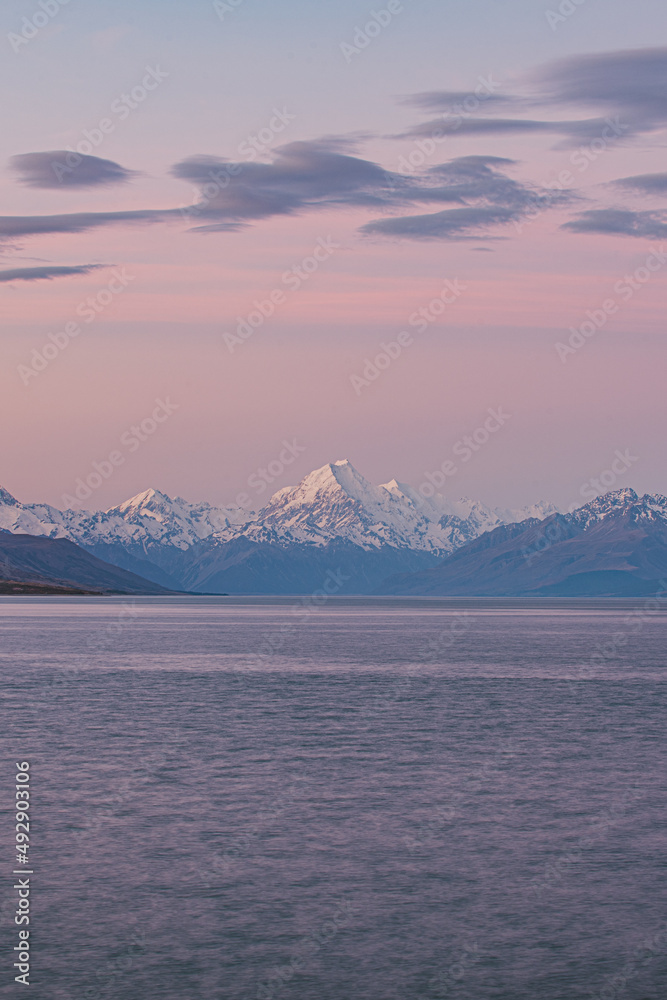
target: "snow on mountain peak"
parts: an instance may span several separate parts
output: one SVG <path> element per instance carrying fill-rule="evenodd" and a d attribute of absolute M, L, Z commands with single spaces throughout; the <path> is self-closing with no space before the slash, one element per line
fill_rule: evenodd
<path fill-rule="evenodd" d="M 639 496 L 632 488 L 627 487 L 596 497 L 590 502 L 567 515 L 570 520 L 579 525 L 584 527 L 595 522 L 610 518 L 626 515 L 636 520 L 644 519 L 667 521 L 667 498 L 659 494 L 646 494 Z"/>
<path fill-rule="evenodd" d="M 236 540 L 289 546 L 295 544 L 323 546 L 336 541 L 370 550 L 385 547 L 444 555 L 501 524 L 522 521 L 529 517 L 545 518 L 557 509 L 543 502 L 518 510 L 493 509 L 470 499 L 451 500 L 436 493 L 427 497 L 423 491 L 395 479 L 378 486 L 365 479 L 347 459 L 339 459 L 309 473 L 296 485 L 279 489 L 257 513 L 234 507 L 218 508 L 206 503 L 190 503 L 181 497 L 171 498 L 158 490 L 148 489 L 106 511 L 60 511 L 45 504 L 24 505 L 0 487 L 0 529 L 29 534 L 68 538 L 92 550 L 101 545 L 133 553 L 142 559 L 160 550 L 156 558 L 166 560 L 175 549 L 181 552 L 205 544 L 211 547 Z M 667 520 L 667 498 L 657 495 L 640 497 L 629 487 L 597 498 L 568 516 L 583 526 L 611 515 Z"/>
<path fill-rule="evenodd" d="M 279 497 L 284 501 L 288 496 L 300 502 L 312 500 L 332 492 L 337 494 L 344 493 L 350 498 L 364 502 L 377 502 L 380 496 L 380 488 L 374 486 L 357 471 L 348 460 L 342 459 L 324 466 L 306 475 L 296 487 L 289 487 L 281 490 L 271 498 L 270 504 Z"/>
<path fill-rule="evenodd" d="M 114 507 L 109 509 L 106 513 L 113 513 L 118 512 L 124 514 L 147 509 L 152 510 L 164 505 L 170 505 L 172 502 L 170 498 L 164 494 L 152 488 L 148 489 Z"/>
<path fill-rule="evenodd" d="M 0 503 L 9 506 L 13 506 L 17 507 L 20 506 L 18 501 L 5 489 L 0 486 Z"/>
<path fill-rule="evenodd" d="M 309 473 L 296 487 L 280 489 L 259 513 L 257 531 L 260 524 L 281 539 L 320 545 L 338 539 L 368 548 L 376 548 L 383 545 L 440 553 L 450 552 L 463 540 L 467 540 L 466 531 L 461 536 L 461 523 L 470 513 L 472 508 L 479 507 L 472 535 L 500 523 L 490 510 L 471 503 L 453 504 L 439 496 L 434 499 L 424 497 L 418 490 L 394 480 L 378 487 L 366 479 L 346 460 L 340 460 Z"/>
<path fill-rule="evenodd" d="M 158 490 L 151 488 L 104 512 L 110 519 L 131 526 L 133 531 L 147 534 L 152 539 L 161 543 L 174 545 L 183 550 L 198 542 L 212 537 L 224 541 L 239 534 L 241 528 L 253 519 L 254 515 L 239 508 L 216 508 L 207 503 L 193 504 L 180 497 L 172 498 Z"/>

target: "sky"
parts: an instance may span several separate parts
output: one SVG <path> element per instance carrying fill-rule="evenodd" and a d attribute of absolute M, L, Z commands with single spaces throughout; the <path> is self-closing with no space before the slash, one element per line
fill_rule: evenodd
<path fill-rule="evenodd" d="M 667 28 L 667 10 L 661 0 L 446 0 L 335 0 L 215 0 L 5 0 L 0 13 L 0 84 L 5 100 L 0 162 L 0 266 L 2 457 L 0 483 L 21 501 L 59 505 L 93 475 L 89 507 L 103 509 L 151 487 L 192 501 L 233 504 L 259 470 L 271 468 L 271 490 L 294 483 L 311 470 L 346 457 L 370 481 L 441 482 L 440 492 L 505 507 L 549 500 L 565 508 L 610 488 L 667 493 L 664 456 L 665 288 L 667 280 L 667 48 L 655 47 Z M 472 440 L 469 459 L 447 465 Z"/>

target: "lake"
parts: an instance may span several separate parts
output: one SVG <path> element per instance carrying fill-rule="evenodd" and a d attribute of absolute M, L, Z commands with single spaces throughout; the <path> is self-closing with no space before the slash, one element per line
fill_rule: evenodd
<path fill-rule="evenodd" d="M 664 1000 L 667 971 L 665 829 L 667 770 L 667 617 L 657 601 L 485 601 L 330 599 L 322 606 L 309 599 L 177 598 L 0 598 L 3 789 L 2 997 L 18 995 L 11 967 L 16 935 L 12 886 L 15 762 L 31 762 L 31 996 L 52 998 L 290 1000 L 580 1000 Z"/>

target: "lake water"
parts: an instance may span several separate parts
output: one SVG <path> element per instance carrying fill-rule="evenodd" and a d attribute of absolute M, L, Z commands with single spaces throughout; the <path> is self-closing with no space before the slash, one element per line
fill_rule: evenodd
<path fill-rule="evenodd" d="M 667 616 L 655 602 L 498 602 L 331 600 L 322 608 L 298 599 L 0 599 L 0 670 L 2 674 L 1 997 L 22 995 L 14 978 L 13 814 L 15 762 L 31 763 L 31 932 L 33 997 L 144 1000 L 440 1000 L 612 1000 L 663 1000 L 667 996 L 666 819 Z"/>

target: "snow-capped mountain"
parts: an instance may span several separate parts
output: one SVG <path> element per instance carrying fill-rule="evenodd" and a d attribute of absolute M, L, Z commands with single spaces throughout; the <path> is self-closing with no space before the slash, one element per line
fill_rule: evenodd
<path fill-rule="evenodd" d="M 595 592 L 642 593 L 667 571 L 667 498 L 660 495 L 639 495 L 627 488 L 600 497 L 565 515 L 547 503 L 517 510 L 494 509 L 467 499 L 453 501 L 438 495 L 424 497 L 416 488 L 393 481 L 376 487 L 364 478 L 346 461 L 338 461 L 308 474 L 297 486 L 280 489 L 260 511 L 189 503 L 151 489 L 106 511 L 59 510 L 46 504 L 23 505 L 5 490 L 0 490 L 0 528 L 13 533 L 69 539 L 100 559 L 171 589 L 208 593 L 316 593 L 336 579 L 336 593 L 367 593 L 382 589 L 395 593 L 552 593 L 552 588 L 589 587 Z"/>
<path fill-rule="evenodd" d="M 233 537 L 240 525 L 245 524 L 252 515 L 238 508 L 215 508 L 207 504 L 190 504 L 181 498 L 172 499 L 161 493 L 151 489 L 105 511 L 68 510 L 63 511 L 46 504 L 23 505 L 4 489 L 0 489 L 0 527 L 13 532 L 67 538 L 82 543 L 97 541 L 129 543 L 152 540 L 186 549 L 197 541 L 215 535 L 220 538 Z"/>
<path fill-rule="evenodd" d="M 109 562 L 171 588 L 204 590 L 237 587 L 231 566 L 244 566 L 244 587 L 271 588 L 271 568 L 277 559 L 291 586 L 299 586 L 299 576 L 287 571 L 290 554 L 300 563 L 311 562 L 315 578 L 328 559 L 331 547 L 352 569 L 365 553 L 374 557 L 365 563 L 375 566 L 371 576 L 393 571 L 423 568 L 496 526 L 535 516 L 546 517 L 556 509 L 548 504 L 513 511 L 495 510 L 468 499 L 452 501 L 438 495 L 427 498 L 412 487 L 394 481 L 376 487 L 357 472 L 349 462 L 343 459 L 308 474 L 297 486 L 280 489 L 260 511 L 189 503 L 151 489 L 105 511 L 62 511 L 45 504 L 22 505 L 5 490 L 0 492 L 0 527 L 13 532 L 68 539 Z M 248 576 L 248 565 L 256 561 L 258 569 Z"/>
<path fill-rule="evenodd" d="M 387 581 L 378 588 L 382 593 L 429 596 L 644 596 L 667 595 L 667 497 L 658 494 L 639 497 L 634 490 L 626 488 L 597 498 L 571 513 L 552 515 L 545 519 L 529 519 L 517 524 L 503 525 L 461 547 L 434 567 L 408 574 Z"/>
<path fill-rule="evenodd" d="M 582 529 L 590 528 L 595 523 L 622 515 L 631 521 L 661 522 L 667 525 L 667 496 L 646 494 L 640 497 L 632 488 L 625 488 L 599 497 L 564 517 L 568 522 Z"/>
<path fill-rule="evenodd" d="M 442 554 L 450 552 L 471 538 L 500 524 L 531 517 L 532 510 L 498 511 L 466 499 L 453 502 L 439 495 L 427 498 L 410 486 L 393 481 L 379 486 L 372 485 L 346 460 L 340 460 L 312 472 L 295 487 L 287 487 L 277 492 L 258 514 L 258 523 L 285 539 L 321 545 L 340 538 L 364 548 L 388 546 Z M 540 507 L 543 517 L 556 510 L 552 505 L 544 504 Z"/>

